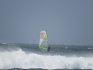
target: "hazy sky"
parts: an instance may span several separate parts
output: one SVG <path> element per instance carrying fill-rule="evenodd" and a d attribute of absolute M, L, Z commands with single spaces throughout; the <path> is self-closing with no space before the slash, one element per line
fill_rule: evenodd
<path fill-rule="evenodd" d="M 47 30 L 48 35 L 49 39 L 49 43 L 52 44 L 65 44 L 82 45 L 93 45 L 93 0 L 0 0 L 0 42 L 6 42 L 23 43 L 32 43 L 30 44 L 36 43 L 36 45 L 39 41 L 39 32 L 42 30 Z"/>

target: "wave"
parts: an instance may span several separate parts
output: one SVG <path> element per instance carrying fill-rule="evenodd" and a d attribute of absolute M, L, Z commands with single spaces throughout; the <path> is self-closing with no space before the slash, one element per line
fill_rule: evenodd
<path fill-rule="evenodd" d="M 13 51 L 8 51 L 0 52 L 0 69 L 5 69 L 18 68 L 22 68 L 26 69 L 35 68 L 50 69 L 93 69 L 93 64 L 92 60 L 93 62 L 93 57 L 70 57 L 59 55 L 42 55 L 34 53 L 26 53 L 20 49 L 19 50 Z"/>

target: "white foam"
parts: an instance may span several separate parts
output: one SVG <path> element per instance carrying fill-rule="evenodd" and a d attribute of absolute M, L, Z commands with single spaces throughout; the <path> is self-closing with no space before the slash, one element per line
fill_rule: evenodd
<path fill-rule="evenodd" d="M 32 68 L 36 68 L 51 69 L 65 69 L 63 68 L 70 69 L 74 69 L 72 68 L 76 69 L 74 68 L 87 69 L 93 69 L 93 57 L 88 58 L 90 57 L 72 57 L 60 56 L 54 55 L 56 56 L 46 55 L 40 55 L 32 53 L 28 54 L 23 51 L 20 49 L 18 51 L 14 51 L 8 52 L 9 51 L 5 52 L 0 52 L 0 69 L 4 69 L 15 68 L 26 68 L 24 69 Z"/>

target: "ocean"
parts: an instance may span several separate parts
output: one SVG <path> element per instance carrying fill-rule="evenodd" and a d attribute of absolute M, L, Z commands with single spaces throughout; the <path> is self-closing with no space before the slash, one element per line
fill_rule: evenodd
<path fill-rule="evenodd" d="M 3 70 L 59 70 L 66 69 L 64 70 L 71 69 L 71 70 L 78 69 L 76 70 L 81 69 L 92 70 L 93 68 L 93 46 L 89 46 L 87 45 L 88 46 L 81 45 L 83 46 L 77 45 L 49 45 L 49 50 L 48 52 L 44 52 L 39 49 L 38 44 L 31 44 L 15 43 L 0 43 L 0 69 Z"/>

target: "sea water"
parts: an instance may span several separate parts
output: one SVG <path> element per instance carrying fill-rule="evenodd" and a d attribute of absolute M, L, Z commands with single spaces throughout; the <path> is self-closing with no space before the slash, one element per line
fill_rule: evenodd
<path fill-rule="evenodd" d="M 48 52 L 44 52 L 40 51 L 40 48 L 39 50 L 38 45 L 26 44 L 4 44 L 0 43 L 0 69 L 11 69 L 15 70 L 16 68 L 16 70 L 25 69 L 38 69 L 36 70 L 46 69 L 50 70 L 55 69 L 93 69 L 93 46 L 82 46 L 66 45 L 49 45 L 49 50 Z"/>

